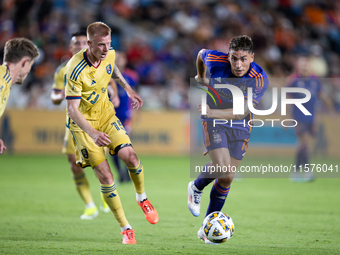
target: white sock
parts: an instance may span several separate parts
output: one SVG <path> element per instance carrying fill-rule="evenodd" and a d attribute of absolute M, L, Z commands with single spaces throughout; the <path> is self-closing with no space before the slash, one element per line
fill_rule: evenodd
<path fill-rule="evenodd" d="M 140 204 L 143 200 L 147 199 L 147 197 L 145 191 L 141 194 L 136 193 L 136 199 Z"/>
<path fill-rule="evenodd" d="M 85 209 L 96 207 L 93 201 L 85 205 Z"/>
<path fill-rule="evenodd" d="M 121 232 L 122 232 L 128 229 L 132 229 L 133 228 L 129 225 L 131 224 L 128 224 L 123 227 L 121 227 Z"/>

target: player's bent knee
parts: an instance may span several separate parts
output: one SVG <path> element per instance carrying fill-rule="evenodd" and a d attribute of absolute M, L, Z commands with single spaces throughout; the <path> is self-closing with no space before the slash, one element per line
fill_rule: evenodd
<path fill-rule="evenodd" d="M 229 187 L 231 184 L 233 180 L 233 177 L 229 176 L 231 177 L 221 177 L 217 179 L 218 184 L 222 187 L 225 188 L 229 188 Z"/>
<path fill-rule="evenodd" d="M 126 148 L 122 148 L 118 153 L 118 156 L 122 159 L 127 166 L 128 167 L 137 167 L 139 163 L 139 160 L 137 156 L 132 147 L 124 147 Z"/>
<path fill-rule="evenodd" d="M 101 184 L 112 184 L 114 180 L 113 181 L 113 176 L 111 172 L 109 171 L 104 171 L 99 169 L 95 169 L 97 176 Z"/>
<path fill-rule="evenodd" d="M 107 161 L 106 160 L 95 166 L 93 166 L 93 170 L 94 169 L 99 180 L 101 184 L 112 184 L 113 182 L 113 175 L 112 175 L 110 167 Z"/>

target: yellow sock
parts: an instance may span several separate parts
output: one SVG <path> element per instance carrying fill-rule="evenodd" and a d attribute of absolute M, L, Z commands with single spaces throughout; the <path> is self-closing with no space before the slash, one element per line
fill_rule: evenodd
<path fill-rule="evenodd" d="M 128 168 L 130 177 L 132 180 L 133 181 L 136 193 L 141 194 L 144 192 L 144 172 L 142 163 L 139 160 L 139 163 L 137 167 Z"/>
<path fill-rule="evenodd" d="M 116 190 L 115 185 L 114 183 L 113 183 L 109 185 L 101 184 L 101 191 L 103 195 L 104 200 L 110 208 L 114 215 L 114 216 L 118 222 L 119 226 L 122 227 L 127 226 L 128 222 L 125 216 L 119 196 Z"/>
<path fill-rule="evenodd" d="M 84 173 L 83 173 L 73 177 L 76 187 L 76 188 L 78 192 L 85 204 L 87 204 L 91 202 L 93 202 L 93 200 L 90 192 L 89 185 Z"/>

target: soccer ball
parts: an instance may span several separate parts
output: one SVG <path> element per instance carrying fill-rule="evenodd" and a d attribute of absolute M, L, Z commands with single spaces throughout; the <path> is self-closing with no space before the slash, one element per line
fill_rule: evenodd
<path fill-rule="evenodd" d="M 222 212 L 218 211 L 211 213 L 207 215 L 203 222 L 203 230 L 205 235 L 209 241 L 216 243 L 222 243 L 227 241 L 233 234 L 235 230 L 234 224 L 230 216 Z"/>

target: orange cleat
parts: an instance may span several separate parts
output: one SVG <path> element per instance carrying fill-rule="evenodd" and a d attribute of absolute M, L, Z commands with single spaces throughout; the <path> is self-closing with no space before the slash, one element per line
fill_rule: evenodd
<path fill-rule="evenodd" d="M 148 222 L 152 223 L 150 224 L 155 224 L 157 223 L 159 219 L 158 214 L 156 210 L 151 204 L 147 198 L 140 203 L 137 201 L 138 204 L 142 209 Z"/>
<path fill-rule="evenodd" d="M 130 229 L 126 230 L 120 233 L 123 235 L 123 239 L 122 243 L 125 244 L 135 244 L 137 243 L 135 239 L 135 235 L 134 230 Z"/>

